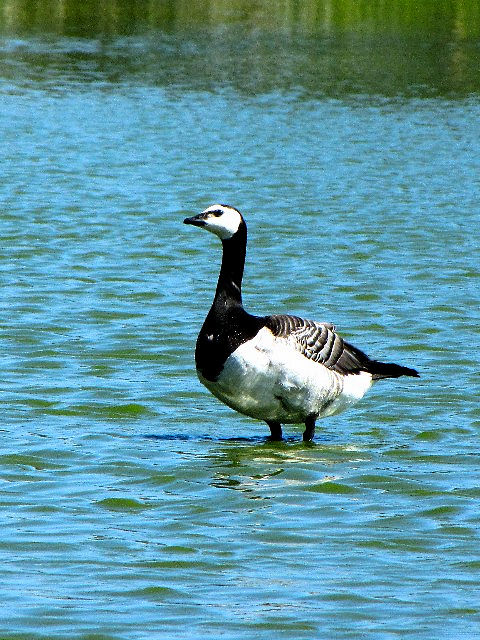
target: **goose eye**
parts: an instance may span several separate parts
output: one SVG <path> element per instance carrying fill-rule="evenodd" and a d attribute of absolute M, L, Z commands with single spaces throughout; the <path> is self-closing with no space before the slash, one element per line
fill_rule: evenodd
<path fill-rule="evenodd" d="M 219 209 L 219 210 L 212 211 L 211 214 L 212 215 L 215 217 L 218 217 L 222 215 L 223 213 L 223 211 Z"/>

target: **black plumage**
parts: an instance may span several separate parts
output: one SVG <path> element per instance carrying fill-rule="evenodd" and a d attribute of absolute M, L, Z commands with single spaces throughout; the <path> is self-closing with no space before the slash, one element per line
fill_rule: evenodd
<path fill-rule="evenodd" d="M 222 262 L 214 299 L 197 339 L 195 354 L 196 366 L 199 378 L 211 392 L 228 405 L 245 414 L 267 421 L 273 441 L 282 438 L 282 422 L 305 422 L 303 438 L 308 441 L 313 439 L 316 419 L 343 410 L 361 398 L 373 380 L 403 376 L 419 377 L 416 370 L 392 363 L 385 363 L 370 359 L 364 352 L 350 344 L 337 334 L 332 324 L 305 319 L 292 315 L 254 316 L 243 309 L 241 289 L 246 254 L 247 230 L 245 222 L 239 211 L 226 205 L 213 205 L 197 216 L 184 219 L 185 223 L 207 229 L 219 237 L 223 246 Z"/>

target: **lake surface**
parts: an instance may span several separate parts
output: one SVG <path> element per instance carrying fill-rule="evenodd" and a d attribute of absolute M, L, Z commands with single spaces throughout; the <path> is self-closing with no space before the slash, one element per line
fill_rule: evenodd
<path fill-rule="evenodd" d="M 402 3 L 403 12 L 386 14 L 382 3 L 338 2 L 291 3 L 200 3 L 191 11 L 184 3 L 0 2 L 0 234 L 2 380 L 0 437 L 1 503 L 1 640 L 120 640 L 181 638 L 361 640 L 480 638 L 480 461 L 479 354 L 480 20 L 475 2 Z M 340 333 L 374 357 L 418 368 L 422 378 L 381 382 L 351 411 L 319 422 L 314 445 L 301 443 L 301 427 L 285 427 L 286 442 L 267 443 L 268 427 L 221 406 L 196 380 L 193 358 L 195 339 L 214 294 L 221 249 L 216 238 L 182 225 L 183 218 L 219 201 L 237 206 L 246 216 L 250 235 L 244 286 L 244 305 L 253 313 L 289 312 L 335 323 Z"/>

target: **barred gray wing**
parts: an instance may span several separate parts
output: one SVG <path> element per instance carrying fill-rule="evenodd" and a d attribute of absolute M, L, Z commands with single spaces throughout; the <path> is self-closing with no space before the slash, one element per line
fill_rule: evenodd
<path fill-rule="evenodd" d="M 353 374 L 362 371 L 368 371 L 371 362 L 367 355 L 359 349 L 344 341 L 335 331 L 335 327 L 330 323 L 322 323 L 289 315 L 273 315 L 265 317 L 265 325 L 275 336 L 288 340 L 300 352 L 307 358 L 322 364 L 329 369 L 341 374 Z"/>

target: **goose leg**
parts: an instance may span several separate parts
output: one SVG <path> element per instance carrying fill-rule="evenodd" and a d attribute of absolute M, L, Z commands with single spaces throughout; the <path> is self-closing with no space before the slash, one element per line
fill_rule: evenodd
<path fill-rule="evenodd" d="M 269 438 L 272 441 L 280 441 L 283 439 L 282 432 L 282 427 L 280 423 L 279 422 L 271 421 L 267 421 L 267 423 L 270 429 L 271 435 Z"/>
<path fill-rule="evenodd" d="M 315 425 L 316 417 L 313 415 L 307 417 L 305 421 L 305 430 L 303 434 L 303 442 L 309 442 L 313 440 L 315 431 Z"/>

